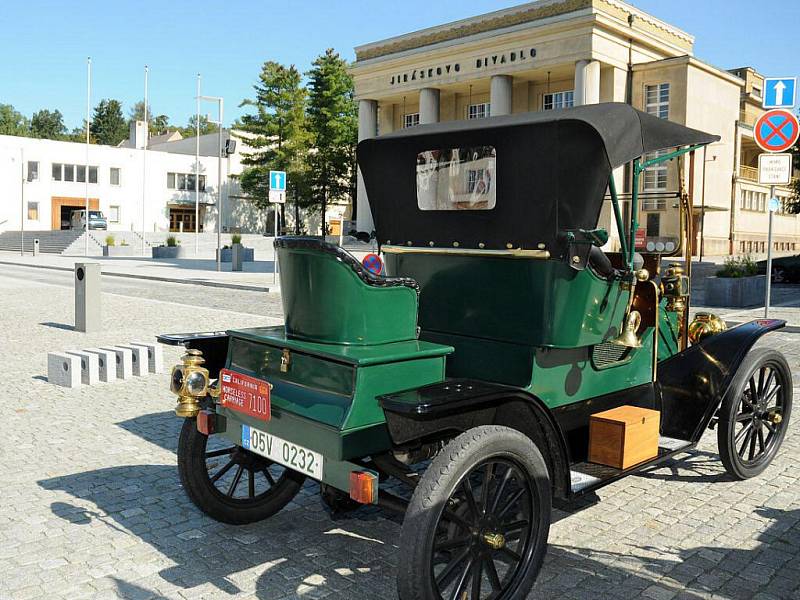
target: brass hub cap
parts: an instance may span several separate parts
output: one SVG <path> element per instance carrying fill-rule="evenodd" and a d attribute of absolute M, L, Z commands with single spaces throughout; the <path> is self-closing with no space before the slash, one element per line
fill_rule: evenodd
<path fill-rule="evenodd" d="M 484 542 L 494 550 L 498 550 L 504 547 L 506 542 L 505 537 L 500 533 L 490 533 L 488 532 L 483 534 L 482 538 Z"/>

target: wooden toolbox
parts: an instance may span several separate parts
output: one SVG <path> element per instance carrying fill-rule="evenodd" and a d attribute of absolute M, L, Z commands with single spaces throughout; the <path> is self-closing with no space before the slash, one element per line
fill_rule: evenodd
<path fill-rule="evenodd" d="M 605 465 L 620 469 L 625 469 L 656 457 L 658 453 L 660 415 L 659 411 L 626 405 L 595 414 L 590 416 L 589 439 L 589 462 Z"/>

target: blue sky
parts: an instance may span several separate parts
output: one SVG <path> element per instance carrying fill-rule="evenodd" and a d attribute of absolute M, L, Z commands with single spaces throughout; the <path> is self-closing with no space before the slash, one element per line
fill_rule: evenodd
<path fill-rule="evenodd" d="M 0 63 L 0 103 L 9 103 L 28 116 L 40 108 L 61 109 L 69 128 L 79 125 L 85 112 L 86 56 L 93 56 L 93 105 L 102 98 L 118 98 L 126 109 L 143 96 L 143 66 L 150 65 L 150 102 L 155 112 L 169 115 L 173 123 L 183 125 L 194 110 L 195 74 L 203 74 L 203 93 L 226 97 L 226 124 L 242 114 L 239 102 L 249 96 L 262 63 L 270 58 L 306 70 L 315 57 L 330 46 L 352 61 L 354 46 L 430 26 L 518 4 L 521 0 L 406 0 L 402 2 L 383 0 L 224 1 L 144 0 L 77 0 L 31 0 L 3 3 L 2 59 Z M 762 3 L 738 0 L 633 0 L 636 6 L 696 36 L 695 56 L 723 68 L 751 65 L 768 75 L 800 75 L 800 57 L 792 41 L 797 37 L 800 20 L 800 3 L 796 0 L 774 0 Z M 757 15 L 758 5 L 769 6 L 769 14 Z M 761 29 L 759 20 L 769 24 Z"/>

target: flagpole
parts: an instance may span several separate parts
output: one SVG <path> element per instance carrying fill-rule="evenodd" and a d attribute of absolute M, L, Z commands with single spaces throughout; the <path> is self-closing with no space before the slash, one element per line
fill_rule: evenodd
<path fill-rule="evenodd" d="M 200 104 L 201 82 L 201 76 L 198 72 L 196 87 L 196 129 L 195 158 L 195 248 L 195 255 L 199 255 L 199 172 L 200 170 L 199 166 L 200 130 Z"/>
<path fill-rule="evenodd" d="M 147 151 L 149 139 L 148 108 L 148 81 L 149 67 L 145 64 L 144 71 L 144 136 L 143 159 L 142 192 L 142 256 L 146 256 L 146 243 L 145 239 L 146 227 L 146 199 L 147 195 L 146 184 L 146 169 Z"/>
<path fill-rule="evenodd" d="M 87 57 L 87 92 L 86 135 L 86 153 L 85 176 L 85 245 L 85 256 L 88 257 L 89 249 L 89 224 L 90 220 L 89 211 L 89 156 L 90 134 L 90 124 L 91 80 L 91 57 Z"/>

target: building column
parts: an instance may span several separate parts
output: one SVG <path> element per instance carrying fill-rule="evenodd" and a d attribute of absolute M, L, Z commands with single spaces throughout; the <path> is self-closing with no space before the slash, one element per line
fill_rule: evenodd
<path fill-rule="evenodd" d="M 593 60 L 581 60 L 576 62 L 574 82 L 574 106 L 599 103 L 600 93 L 600 62 Z"/>
<path fill-rule="evenodd" d="M 377 101 L 368 99 L 359 100 L 358 141 L 376 136 L 377 125 Z M 357 177 L 357 203 L 356 226 L 357 231 L 363 231 L 370 232 L 374 229 L 374 225 L 365 187 L 363 177 L 359 167 Z"/>
<path fill-rule="evenodd" d="M 440 94 L 440 90 L 436 88 L 424 88 L 420 90 L 419 105 L 420 124 L 427 124 L 439 122 Z"/>
<path fill-rule="evenodd" d="M 510 115 L 512 112 L 513 90 L 513 78 L 508 75 L 496 75 L 491 77 L 490 92 L 490 116 Z"/>

